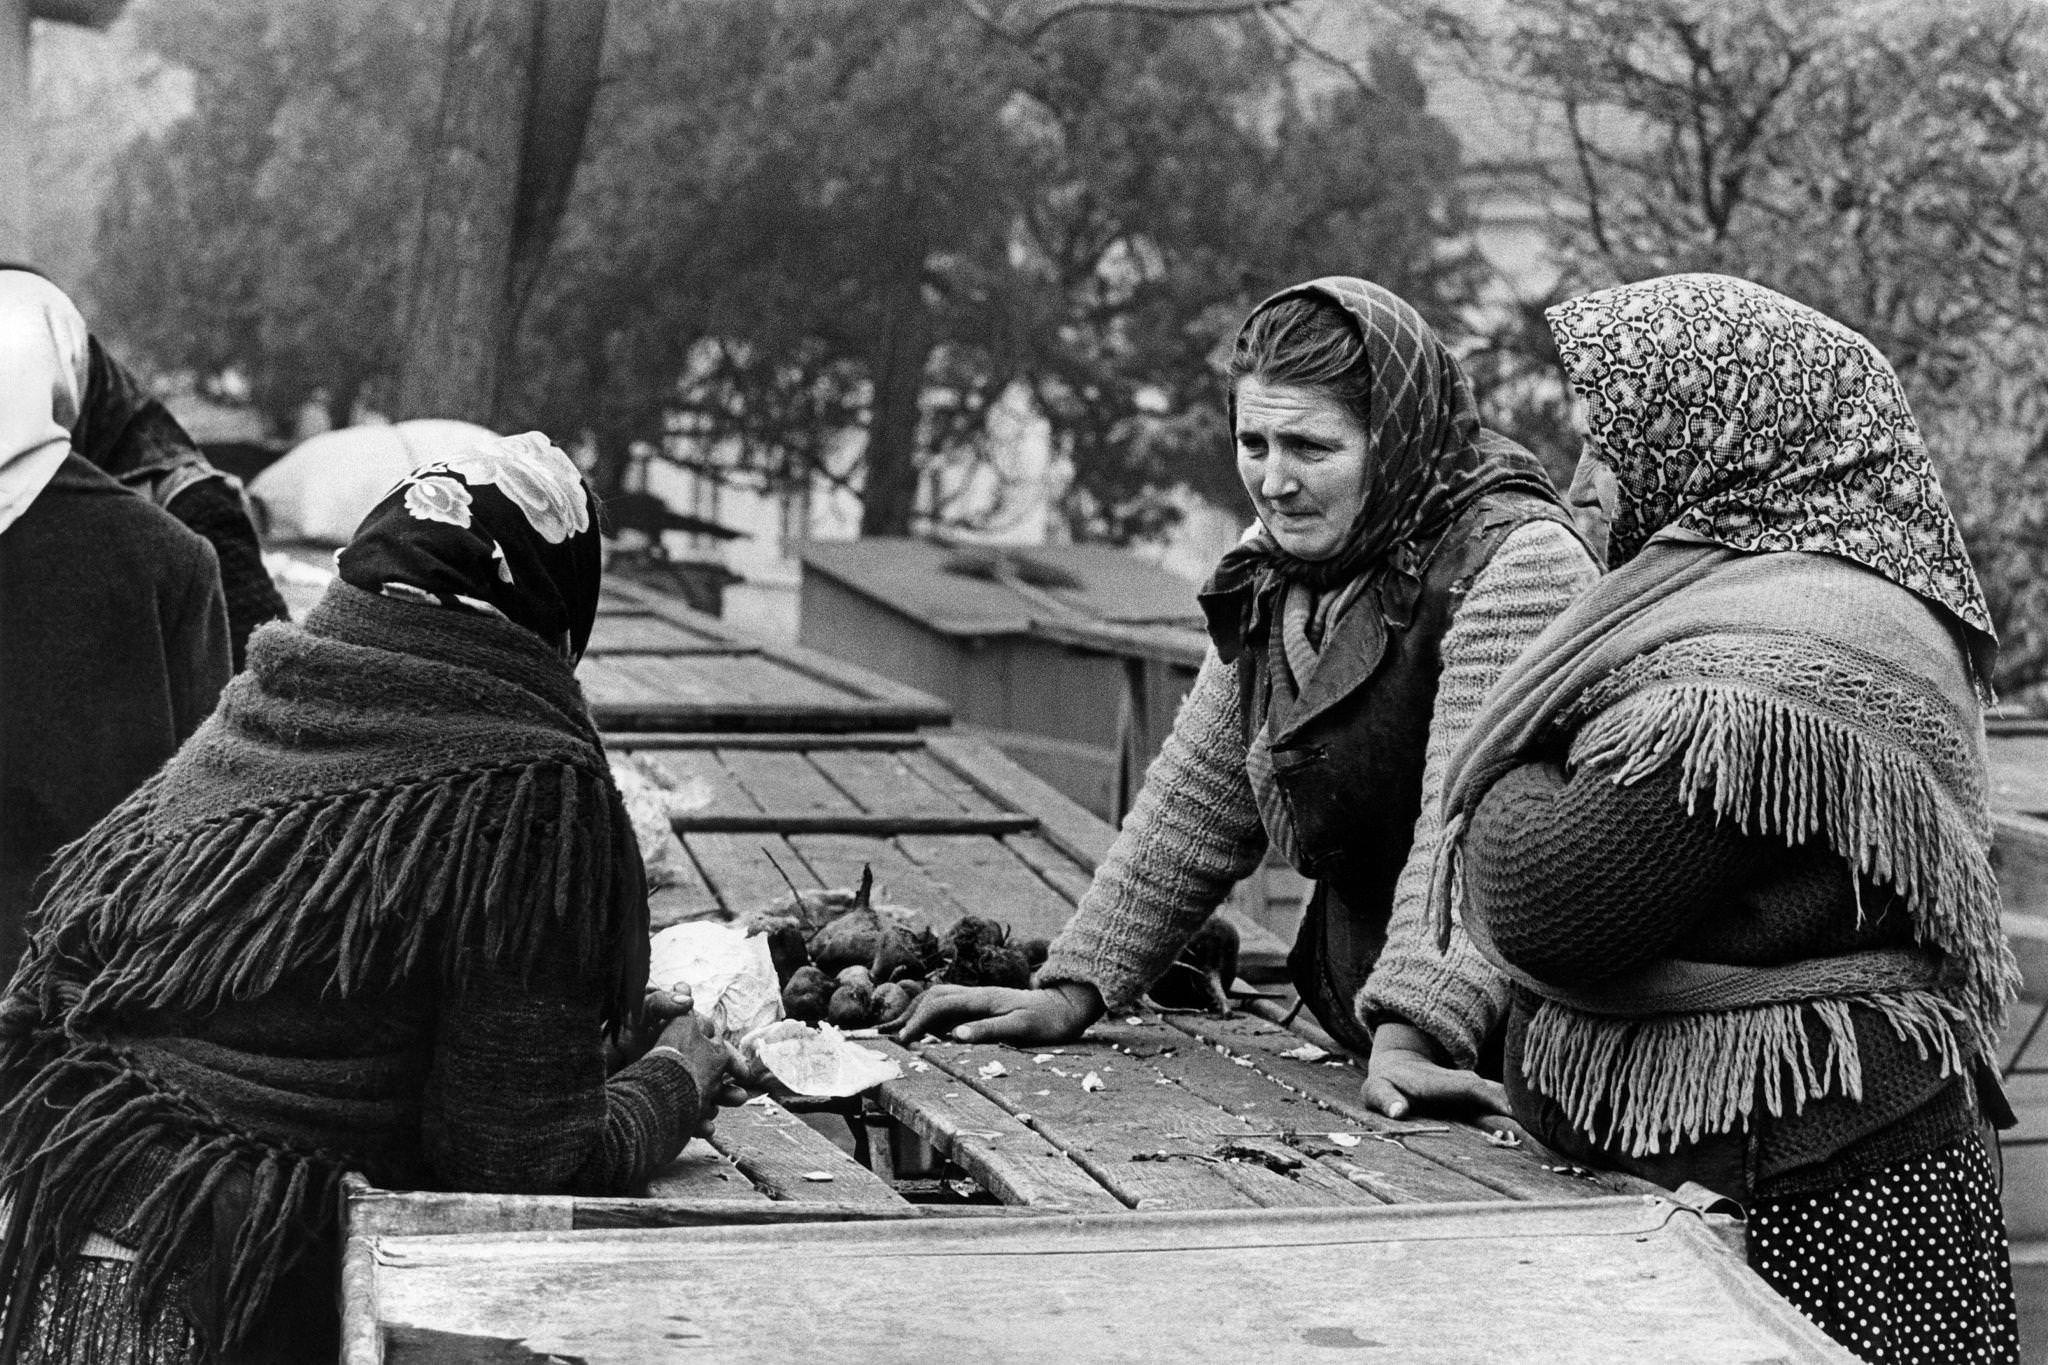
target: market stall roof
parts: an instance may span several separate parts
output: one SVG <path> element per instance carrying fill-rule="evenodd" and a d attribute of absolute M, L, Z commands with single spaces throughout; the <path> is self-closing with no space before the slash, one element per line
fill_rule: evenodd
<path fill-rule="evenodd" d="M 1027 633 L 1038 619 L 1059 618 L 1115 624 L 1174 623 L 1193 628 L 1201 623 L 1193 584 L 1120 548 L 1106 545 L 984 546 L 944 545 L 920 538 L 877 537 L 848 542 L 810 542 L 799 550 L 804 572 L 822 575 L 944 635 L 977 636 Z"/>

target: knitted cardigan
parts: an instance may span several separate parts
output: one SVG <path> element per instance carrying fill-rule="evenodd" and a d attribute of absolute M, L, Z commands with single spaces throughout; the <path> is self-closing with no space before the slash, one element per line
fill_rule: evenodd
<path fill-rule="evenodd" d="M 702 1102 L 680 1058 L 657 1052 L 606 1081 L 602 1026 L 623 1022 L 645 989 L 647 918 L 640 860 L 596 733 L 566 665 L 528 632 L 501 620 L 392 601 L 337 583 L 303 626 L 265 626 L 217 712 L 169 765 L 66 854 L 0 1018 L 0 1193 L 13 1203 L 0 1263 L 19 1316 L 31 1281 L 102 1233 L 137 1251 L 135 1312 L 147 1316 L 168 1286 L 181 1283 L 209 1351 L 268 1337 L 273 1290 L 335 1252 L 336 1182 L 350 1168 L 381 1184 L 535 1192 L 625 1192 L 681 1146 Z"/>
<path fill-rule="evenodd" d="M 1245 732 L 1235 674 L 1211 650 L 1111 850 L 1035 979 L 1041 985 L 1070 980 L 1092 985 L 1112 1010 L 1127 1008 L 1161 975 L 1234 884 L 1255 869 L 1270 843 L 1246 771 Z M 1424 916 L 1445 766 L 1492 683 L 1536 634 L 1598 576 L 1584 549 L 1565 527 L 1538 521 L 1508 534 L 1467 595 L 1442 642 L 1442 668 L 1433 712 L 1414 847 L 1397 887 L 1386 947 L 1357 1004 L 1360 1017 L 1397 1015 L 1429 1033 L 1455 1065 L 1472 1066 L 1482 1040 L 1500 1018 L 1506 997 L 1499 977 L 1459 935 L 1440 953 Z"/>

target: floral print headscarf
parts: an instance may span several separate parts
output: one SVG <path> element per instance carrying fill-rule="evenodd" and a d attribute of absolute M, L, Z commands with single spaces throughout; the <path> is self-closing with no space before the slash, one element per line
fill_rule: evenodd
<path fill-rule="evenodd" d="M 1982 668 L 1996 644 L 1986 602 L 1899 382 L 1889 363 L 1867 339 L 1816 310 L 1760 285 L 1717 274 L 1681 274 L 1610 288 L 1556 305 L 1546 312 L 1571 387 L 1584 402 L 1591 455 L 1616 473 L 1620 494 L 1610 534 L 1609 566 L 1625 564 L 1655 533 L 1673 527 L 1739 551 L 1818 551 L 1855 561 L 1943 609 L 1974 635 L 1972 651 Z"/>
<path fill-rule="evenodd" d="M 537 431 L 480 444 L 462 454 L 418 467 L 371 510 L 336 559 L 341 578 L 356 587 L 396 599 L 498 615 L 533 632 L 572 661 L 580 658 L 594 625 L 602 573 L 600 538 L 592 516 L 593 498 L 570 458 Z"/>

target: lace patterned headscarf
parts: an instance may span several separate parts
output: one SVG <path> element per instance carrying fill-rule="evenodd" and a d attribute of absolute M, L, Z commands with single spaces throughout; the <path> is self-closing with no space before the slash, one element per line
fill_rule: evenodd
<path fill-rule="evenodd" d="M 1739 551 L 1814 551 L 1853 560 L 1943 609 L 1968 631 L 1982 677 L 1996 643 L 1985 599 L 1896 374 L 1872 342 L 1825 315 L 1761 285 L 1714 274 L 1682 274 L 1613 287 L 1556 305 L 1546 312 L 1569 382 L 1584 403 L 1592 455 L 1614 471 L 1621 491 L 1608 549 L 1610 568 L 1626 563 L 1657 532 L 1673 527 Z"/>

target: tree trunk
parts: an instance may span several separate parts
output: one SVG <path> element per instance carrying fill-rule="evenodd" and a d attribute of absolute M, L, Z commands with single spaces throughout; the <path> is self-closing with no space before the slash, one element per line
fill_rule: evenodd
<path fill-rule="evenodd" d="M 900 237 L 897 267 L 891 278 L 879 343 L 869 364 L 874 393 L 865 450 L 861 536 L 903 536 L 912 533 L 919 487 L 918 446 L 924 373 L 934 343 L 923 300 L 924 245 L 913 210 Z"/>
<path fill-rule="evenodd" d="M 394 417 L 448 417 L 494 425 L 518 313 L 555 232 L 581 146 L 596 79 L 605 8 L 592 0 L 455 0 L 437 135 L 403 330 L 404 350 L 392 406 Z"/>

